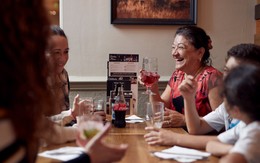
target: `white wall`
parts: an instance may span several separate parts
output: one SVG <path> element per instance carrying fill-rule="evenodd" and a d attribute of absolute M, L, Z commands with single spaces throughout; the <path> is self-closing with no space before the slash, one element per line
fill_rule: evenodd
<path fill-rule="evenodd" d="M 175 30 L 180 26 L 172 25 L 168 26 L 140 25 L 114 25 L 110 24 L 110 0 L 61 0 L 61 25 L 65 31 L 69 39 L 70 51 L 70 59 L 66 67 L 70 75 L 70 81 L 106 81 L 106 63 L 109 53 L 135 53 L 140 54 L 140 60 L 145 56 L 155 56 L 159 57 L 159 72 L 162 76 L 161 80 L 167 80 L 174 70 L 174 62 L 171 55 L 171 46 Z M 227 50 L 238 43 L 253 43 L 255 31 L 254 8 L 256 0 L 198 0 L 198 17 L 197 25 L 205 29 L 211 37 L 213 41 L 213 48 L 211 51 L 211 57 L 213 61 L 213 66 L 221 70 L 224 63 Z"/>

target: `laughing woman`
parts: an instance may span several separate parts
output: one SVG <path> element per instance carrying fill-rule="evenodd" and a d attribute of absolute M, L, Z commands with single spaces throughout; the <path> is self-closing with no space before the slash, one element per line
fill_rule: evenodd
<path fill-rule="evenodd" d="M 58 105 L 59 105 L 57 110 L 56 115 L 52 116 L 51 119 L 56 122 L 62 126 L 70 126 L 76 123 L 76 116 L 78 116 L 80 103 L 81 103 L 79 95 L 75 96 L 74 99 L 73 104 L 71 110 L 70 107 L 69 95 L 70 91 L 70 85 L 68 72 L 66 71 L 65 66 L 67 63 L 69 59 L 69 42 L 67 37 L 63 29 L 56 25 L 52 25 L 54 26 L 51 26 L 51 36 L 49 40 L 49 44 L 48 51 L 47 51 L 51 57 L 51 62 L 55 70 L 54 73 L 55 78 L 55 82 L 52 86 L 53 91 L 54 90 L 58 93 L 57 97 Z M 104 111 L 96 111 L 94 114 L 102 117 L 103 121 L 105 121 L 106 117 L 106 115 Z"/>
<path fill-rule="evenodd" d="M 172 75 L 162 95 L 159 94 L 158 83 L 155 83 L 151 88 L 155 95 L 150 96 L 151 101 L 160 101 L 164 102 L 166 108 L 164 120 L 163 127 L 176 127 L 185 126 L 184 105 L 183 98 L 178 88 L 187 75 L 191 75 L 198 82 L 198 86 L 195 97 L 196 99 L 196 108 L 200 116 L 204 116 L 213 110 L 222 103 L 222 100 L 218 93 L 220 83 L 222 79 L 222 73 L 213 67 L 211 66 L 210 53 L 209 51 L 212 47 L 210 38 L 203 29 L 195 26 L 184 26 L 177 29 L 174 40 L 172 46 L 172 55 L 175 62 L 175 70 Z"/>

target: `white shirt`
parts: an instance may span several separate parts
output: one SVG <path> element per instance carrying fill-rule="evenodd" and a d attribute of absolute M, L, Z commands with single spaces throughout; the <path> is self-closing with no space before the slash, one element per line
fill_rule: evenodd
<path fill-rule="evenodd" d="M 230 118 L 228 112 L 227 114 L 226 110 L 224 106 L 224 103 L 221 103 L 216 109 L 205 116 L 203 118 L 211 127 L 217 131 L 220 131 L 224 126 L 226 131 L 227 130 L 237 125 L 239 121 L 240 120 Z"/>
<path fill-rule="evenodd" d="M 224 106 L 224 103 L 223 103 L 216 108 L 216 109 L 205 116 L 203 118 L 209 125 L 217 131 L 220 131 L 225 125 L 225 129 L 228 130 L 229 126 L 229 122 L 228 117 L 229 117 Z"/>
<path fill-rule="evenodd" d="M 253 122 L 247 125 L 247 126 L 242 122 L 240 122 L 237 126 L 219 135 L 218 137 L 221 142 L 232 144 L 235 143 L 234 147 L 228 152 L 231 153 L 238 153 L 244 156 L 246 159 L 248 163 L 255 163 L 259 162 L 260 158 L 260 149 L 259 151 L 260 143 L 260 122 Z M 233 138 L 228 138 L 231 137 Z M 231 143 L 228 142 L 230 141 Z"/>
<path fill-rule="evenodd" d="M 239 124 L 232 128 L 218 135 L 218 138 L 221 142 L 229 144 L 235 144 L 238 139 L 239 139 L 239 135 L 240 133 L 243 129 L 244 127 L 245 129 L 246 125 L 245 123 L 241 121 L 240 123 L 239 121 Z"/>

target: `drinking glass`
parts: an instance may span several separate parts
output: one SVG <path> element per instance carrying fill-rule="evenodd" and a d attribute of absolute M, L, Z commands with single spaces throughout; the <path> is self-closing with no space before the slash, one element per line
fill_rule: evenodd
<path fill-rule="evenodd" d="M 82 144 L 84 145 L 100 131 L 101 131 L 103 127 L 103 123 L 102 118 L 98 115 L 92 115 L 90 114 L 86 115 L 87 114 L 79 116 L 78 123 L 78 141 Z"/>
<path fill-rule="evenodd" d="M 144 119 L 146 123 L 147 126 L 153 126 L 153 116 L 152 103 L 150 102 L 146 102 L 145 107 L 145 115 Z"/>
<path fill-rule="evenodd" d="M 94 102 L 94 111 L 104 111 L 104 100 L 102 99 L 95 99 Z"/>
<path fill-rule="evenodd" d="M 145 57 L 143 58 L 142 67 L 141 76 L 141 80 L 144 84 L 146 87 L 146 92 L 143 93 L 146 94 L 153 95 L 155 94 L 151 91 L 151 87 L 160 77 L 161 76 L 157 73 L 158 69 L 158 59 L 154 57 L 153 58 Z"/>
<path fill-rule="evenodd" d="M 162 102 L 154 102 L 152 103 L 153 119 L 153 123 L 154 127 L 159 128 L 161 128 L 163 123 L 164 117 L 164 103 Z"/>

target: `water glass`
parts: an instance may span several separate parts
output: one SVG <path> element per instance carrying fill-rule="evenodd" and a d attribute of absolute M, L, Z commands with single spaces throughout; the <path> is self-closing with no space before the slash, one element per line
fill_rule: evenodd
<path fill-rule="evenodd" d="M 153 123 L 154 127 L 159 128 L 161 128 L 163 123 L 164 117 L 164 103 L 162 102 L 154 102 L 152 103 L 153 117 Z"/>
<path fill-rule="evenodd" d="M 147 126 L 153 126 L 153 118 L 152 103 L 150 102 L 146 102 L 145 107 L 145 115 L 144 119 L 146 123 Z"/>
<path fill-rule="evenodd" d="M 102 99 L 95 99 L 94 102 L 94 111 L 104 111 L 104 100 Z"/>

